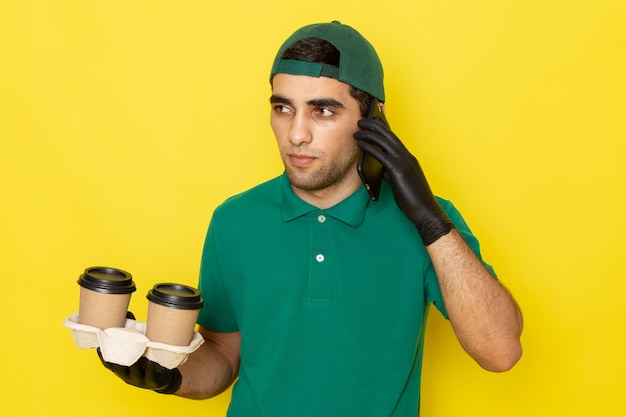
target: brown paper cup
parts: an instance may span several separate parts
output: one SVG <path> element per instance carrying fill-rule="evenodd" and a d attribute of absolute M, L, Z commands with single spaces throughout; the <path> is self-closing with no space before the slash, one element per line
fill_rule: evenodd
<path fill-rule="evenodd" d="M 146 335 L 150 341 L 178 346 L 185 346 L 189 345 L 193 337 L 196 322 L 199 314 L 199 310 L 186 310 L 176 309 L 149 302 L 148 305 L 148 313 L 146 327 Z"/>
<path fill-rule="evenodd" d="M 131 297 L 131 293 L 125 294 L 110 294 L 98 292 L 81 287 L 80 290 L 79 311 L 78 322 L 84 324 L 103 329 L 114 327 L 124 327 L 127 312 Z"/>
<path fill-rule="evenodd" d="M 79 277 L 80 293 L 78 323 L 104 329 L 112 327 L 124 327 L 127 312 L 132 292 L 135 291 L 135 285 L 129 273 L 118 269 L 106 267 L 90 267 Z"/>
<path fill-rule="evenodd" d="M 185 346 L 189 345 L 193 337 L 195 326 L 203 301 L 197 289 L 179 284 L 162 283 L 154 286 L 147 296 L 149 301 L 146 328 L 146 336 L 153 342 L 163 343 L 176 346 Z"/>

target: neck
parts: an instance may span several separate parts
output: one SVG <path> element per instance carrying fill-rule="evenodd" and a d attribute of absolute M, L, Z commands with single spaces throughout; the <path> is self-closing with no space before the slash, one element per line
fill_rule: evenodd
<path fill-rule="evenodd" d="M 292 189 L 297 196 L 306 202 L 320 209 L 326 209 L 334 206 L 347 198 L 355 192 L 362 184 L 358 175 L 356 175 L 347 177 L 344 181 L 332 185 L 323 189 L 315 190 L 307 190 L 295 187 L 292 183 Z"/>

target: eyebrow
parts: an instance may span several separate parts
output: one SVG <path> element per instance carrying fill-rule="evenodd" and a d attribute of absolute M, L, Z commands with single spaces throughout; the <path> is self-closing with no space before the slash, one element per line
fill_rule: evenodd
<path fill-rule="evenodd" d="M 291 100 L 283 97 L 272 94 L 272 95 L 270 98 L 270 103 L 278 103 L 291 104 Z"/>
<path fill-rule="evenodd" d="M 321 98 L 317 99 L 312 99 L 306 102 L 308 105 L 316 107 L 326 107 L 340 109 L 345 108 L 344 104 L 333 98 Z M 287 98 L 276 95 L 272 95 L 270 98 L 270 103 L 282 103 L 290 105 L 292 104 L 292 100 Z"/>

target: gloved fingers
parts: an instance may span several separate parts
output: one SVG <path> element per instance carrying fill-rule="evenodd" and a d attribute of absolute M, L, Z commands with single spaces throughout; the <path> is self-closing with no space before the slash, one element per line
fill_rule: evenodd
<path fill-rule="evenodd" d="M 167 393 L 175 392 L 180 385 L 180 378 L 175 381 L 176 373 L 180 377 L 180 373 L 177 369 L 171 370 L 153 361 L 147 360 L 145 367 L 145 372 L 146 384 L 156 391 L 159 392 Z M 170 387 L 174 381 L 174 387 Z M 174 389 L 171 392 L 168 387 Z"/>
<path fill-rule="evenodd" d="M 155 362 L 151 361 L 146 358 L 146 362 L 144 364 L 144 372 L 146 383 L 150 385 L 158 388 L 162 388 L 164 376 L 163 373 L 163 367 Z"/>
<path fill-rule="evenodd" d="M 97 348 L 98 356 L 105 367 L 110 370 L 118 377 L 128 384 L 141 388 L 153 390 L 163 393 L 174 393 L 180 386 L 182 377 L 180 373 L 177 369 L 171 370 L 157 363 L 150 360 L 145 357 L 141 357 L 137 362 L 129 366 L 120 365 L 105 361 L 101 353 L 100 348 Z"/>
<path fill-rule="evenodd" d="M 395 135 L 389 131 L 387 136 L 368 130 L 361 130 L 354 133 L 353 135 L 356 140 L 366 142 L 374 145 L 381 149 L 384 153 L 398 157 L 405 155 L 411 155 L 397 138 L 395 139 Z"/>
<path fill-rule="evenodd" d="M 377 147 L 381 151 L 387 154 L 396 155 L 397 153 L 394 146 L 384 137 L 381 135 L 372 131 L 362 130 L 354 133 L 353 135 L 357 142 L 361 142 L 370 144 Z"/>
<path fill-rule="evenodd" d="M 393 163 L 394 158 L 387 153 L 384 152 L 377 146 L 362 140 L 357 140 L 357 145 L 363 152 L 368 154 L 381 163 L 386 170 L 392 169 L 394 164 Z"/>
<path fill-rule="evenodd" d="M 144 387 L 145 379 L 145 367 L 144 363 L 145 357 L 141 357 L 139 360 L 127 368 L 125 377 L 122 378 L 128 383 L 141 387 Z"/>
<path fill-rule="evenodd" d="M 362 139 L 375 144 L 388 153 L 398 153 L 409 152 L 399 138 L 387 127 L 373 120 L 367 119 L 362 119 L 358 121 L 358 126 L 362 129 L 354 134 L 356 138 L 358 134 Z"/>
<path fill-rule="evenodd" d="M 405 175 L 412 171 L 419 170 L 419 165 L 415 157 L 400 143 L 401 149 L 390 145 L 384 140 L 378 140 L 382 137 L 376 133 L 369 131 L 359 131 L 354 133 L 354 136 L 357 141 L 357 145 L 365 152 L 370 154 L 382 164 L 389 175 L 394 171 L 397 175 Z"/>

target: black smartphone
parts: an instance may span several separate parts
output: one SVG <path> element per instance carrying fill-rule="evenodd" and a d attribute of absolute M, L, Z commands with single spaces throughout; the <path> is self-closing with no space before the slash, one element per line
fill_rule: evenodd
<path fill-rule="evenodd" d="M 384 171 L 383 165 L 373 157 L 365 152 L 361 152 L 357 165 L 357 171 L 371 198 L 374 201 L 378 200 L 383 179 Z M 367 113 L 367 118 L 378 122 L 387 127 L 390 127 L 381 109 L 381 106 L 378 100 L 374 98 L 371 103 Z"/>

